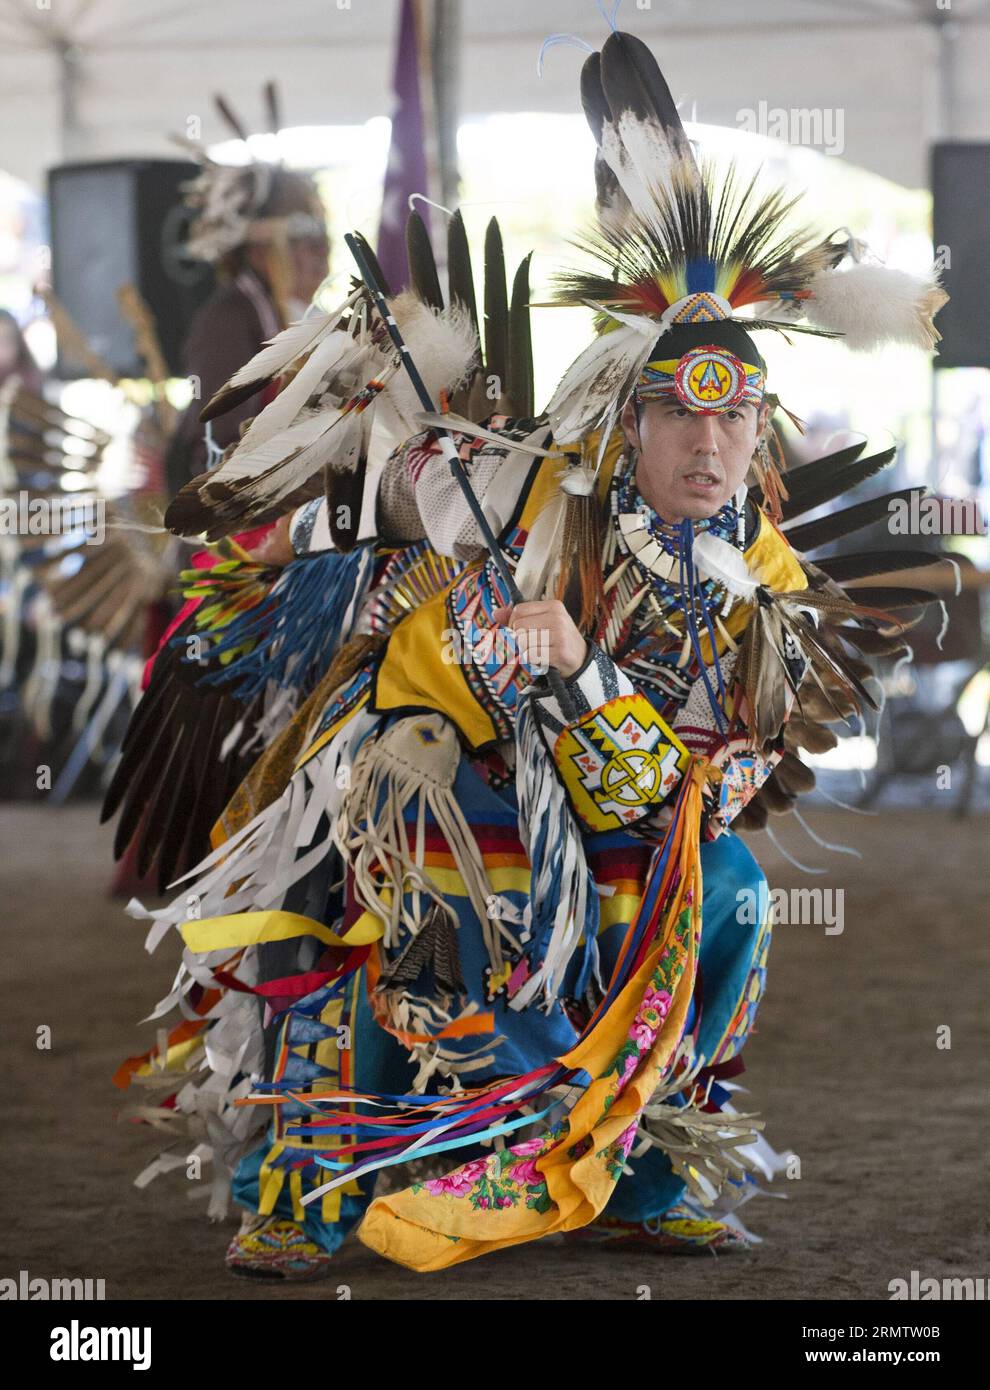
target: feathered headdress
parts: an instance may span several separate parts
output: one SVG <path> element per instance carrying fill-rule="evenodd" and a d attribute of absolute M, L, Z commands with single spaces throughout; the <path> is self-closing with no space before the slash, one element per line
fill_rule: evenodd
<path fill-rule="evenodd" d="M 616 31 L 583 65 L 581 87 L 584 109 L 596 141 L 597 227 L 575 243 L 602 263 L 602 271 L 564 271 L 555 278 L 555 305 L 589 305 L 598 311 L 599 336 L 568 369 L 547 408 L 558 444 L 611 424 L 652 358 L 676 359 L 698 343 L 698 325 L 707 325 L 706 341 L 718 347 L 725 324 L 736 324 L 735 342 L 749 330 L 763 327 L 844 337 L 850 347 L 862 350 L 896 342 L 930 349 L 939 340 L 931 318 L 946 298 L 933 274 L 920 277 L 874 265 L 839 269 L 851 248 L 848 235 L 823 237 L 808 227 L 788 228 L 788 220 L 798 200 L 777 189 L 764 190 L 755 179 L 744 186 L 734 169 L 720 177 L 711 164 L 699 169 L 666 83 L 650 50 L 632 35 Z M 763 362 L 752 341 L 746 337 L 748 366 Z"/>
<path fill-rule="evenodd" d="M 213 160 L 202 143 L 177 135 L 174 139 L 192 153 L 202 166 L 200 174 L 184 186 L 185 201 L 194 212 L 184 249 L 193 258 L 215 263 L 252 239 L 266 240 L 281 232 L 287 237 L 325 235 L 326 227 L 314 188 L 307 177 L 283 168 L 279 163 L 251 158 L 246 164 L 228 165 Z M 234 136 L 248 145 L 249 132 L 228 101 L 219 95 L 214 98 L 216 108 Z M 270 134 L 277 134 L 282 125 L 275 85 L 268 82 L 264 92 Z"/>

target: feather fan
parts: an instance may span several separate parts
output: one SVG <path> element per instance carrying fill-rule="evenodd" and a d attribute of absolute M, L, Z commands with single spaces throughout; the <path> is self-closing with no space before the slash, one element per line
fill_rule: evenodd
<path fill-rule="evenodd" d="M 221 387 L 199 414 L 201 421 L 208 422 L 245 401 L 283 373 L 301 357 L 317 348 L 323 339 L 335 330 L 363 296 L 365 292 L 359 287 L 335 311 L 308 317 L 290 325 L 270 340 Z"/>
<path fill-rule="evenodd" d="M 181 490 L 166 511 L 165 524 L 179 535 L 206 533 L 211 539 L 275 518 L 306 491 L 314 497 L 323 489 L 311 481 L 326 466 L 339 473 L 358 469 L 367 452 L 371 409 L 378 407 L 384 428 L 402 438 L 414 433 L 418 400 L 381 325 L 361 308 L 345 330 L 336 327 L 358 300 L 352 295 L 333 315 L 326 315 L 318 325 L 294 325 L 240 371 L 244 389 L 256 389 L 266 375 L 278 375 L 307 351 L 310 355 L 295 377 L 257 417 L 217 469 L 196 478 Z M 471 371 L 477 359 L 477 340 L 469 314 L 459 305 L 438 313 L 407 291 L 389 304 L 431 394 L 453 388 Z"/>

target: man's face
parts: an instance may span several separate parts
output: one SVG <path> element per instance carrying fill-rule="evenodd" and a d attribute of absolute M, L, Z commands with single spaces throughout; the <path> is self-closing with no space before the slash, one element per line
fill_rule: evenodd
<path fill-rule="evenodd" d="M 639 450 L 635 481 L 642 496 L 664 520 L 676 522 L 686 518 L 697 520 L 713 516 L 732 497 L 744 480 L 767 418 L 768 406 L 747 404 L 711 415 L 689 410 L 675 399 L 640 403 L 638 426 L 633 401 L 629 400 L 619 419 L 628 442 Z"/>

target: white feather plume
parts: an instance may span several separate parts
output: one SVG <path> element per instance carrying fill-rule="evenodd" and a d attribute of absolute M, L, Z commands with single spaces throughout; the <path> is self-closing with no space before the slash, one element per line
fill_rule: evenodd
<path fill-rule="evenodd" d="M 363 291 L 358 288 L 340 305 L 330 313 L 319 313 L 291 324 L 269 341 L 246 363 L 234 373 L 222 391 L 226 391 L 258 381 L 268 380 L 282 373 L 301 356 L 313 350 L 331 332 L 337 328 L 347 311 L 355 304 Z"/>
<path fill-rule="evenodd" d="M 532 524 L 517 565 L 514 578 L 518 588 L 525 600 L 537 600 L 543 598 L 552 565 L 559 558 L 558 551 L 565 517 L 566 495 L 563 491 L 557 491 L 541 509 Z"/>
<path fill-rule="evenodd" d="M 218 485 L 235 484 L 242 486 L 254 480 L 257 499 L 271 503 L 279 500 L 307 480 L 325 461 L 329 452 L 345 442 L 337 427 L 343 418 L 339 410 L 323 410 L 307 410 L 288 428 L 249 451 L 234 454 L 206 478 L 201 494 L 215 492 Z"/>
<path fill-rule="evenodd" d="M 480 345 L 469 312 L 458 302 L 438 312 L 407 290 L 390 302 L 390 308 L 411 356 L 435 404 L 439 405 L 440 390 L 452 391 L 464 381 L 478 361 Z M 403 438 L 417 432 L 416 416 L 423 408 L 404 369 L 393 377 L 382 397 L 380 408 L 386 429 L 393 429 L 397 425 L 391 415 L 398 415 Z M 391 357 L 393 350 L 389 340 L 386 353 Z"/>
<path fill-rule="evenodd" d="M 827 270 L 819 273 L 810 283 L 811 297 L 805 301 L 806 319 L 815 326 L 843 334 L 846 345 L 854 351 L 872 351 L 891 343 L 931 350 L 941 338 L 931 320 L 948 297 L 938 283 L 935 273 L 915 275 L 892 268 L 864 263 L 842 270 Z"/>
<path fill-rule="evenodd" d="M 300 321 L 278 335 L 231 379 L 224 391 L 275 377 L 305 354 L 309 356 L 286 387 L 258 416 L 219 467 L 187 486 L 171 506 L 175 526 L 197 530 L 249 523 L 304 487 L 326 466 L 336 472 L 353 472 L 370 447 L 372 428 L 401 440 L 416 432 L 415 413 L 421 408 L 390 338 L 360 299 L 364 291 L 357 290 L 334 313 Z M 469 373 L 478 356 L 478 338 L 468 313 L 459 306 L 436 313 L 407 291 L 388 304 L 431 394 L 454 389 Z M 355 310 L 346 329 L 338 327 L 350 307 Z M 373 381 L 376 390 L 360 394 Z M 358 396 L 359 406 L 347 405 Z"/>
<path fill-rule="evenodd" d="M 363 316 L 347 330 L 336 329 L 346 305 L 333 314 L 295 324 L 255 357 L 250 377 L 247 368 L 237 375 L 251 381 L 258 370 L 278 372 L 307 351 L 308 359 L 280 394 L 259 414 L 221 466 L 203 478 L 197 494 L 206 511 L 247 521 L 288 497 L 326 466 L 337 472 L 352 472 L 368 448 L 373 420 L 383 405 L 382 430 L 392 429 L 400 440 L 416 431 L 414 417 L 420 406 L 389 338 Z M 408 292 L 391 301 L 390 307 L 429 390 L 434 393 L 456 387 L 477 360 L 478 340 L 469 315 L 459 307 L 436 314 Z M 382 384 L 379 393 L 370 397 L 363 409 L 347 408 L 347 403 L 373 380 Z"/>
<path fill-rule="evenodd" d="M 642 316 L 642 326 L 633 327 L 626 321 L 622 327 L 597 337 L 569 367 L 554 392 L 547 409 L 555 441 L 564 444 L 582 437 L 596 427 L 617 401 L 625 399 L 649 358 L 660 329 L 655 321 Z"/>
<path fill-rule="evenodd" d="M 331 371 L 340 376 L 348 364 L 353 368 L 364 353 L 347 331 L 336 330 L 328 333 L 310 353 L 309 357 L 293 378 L 279 393 L 254 419 L 237 446 L 236 455 L 247 454 L 290 426 Z"/>
<path fill-rule="evenodd" d="M 697 180 L 698 172 L 692 156 L 670 140 L 659 121 L 622 112 L 616 125 L 608 123 L 603 127 L 601 154 L 615 174 L 635 216 L 648 225 L 656 225 L 658 212 L 657 190 L 670 188 L 677 179 L 690 183 Z"/>
<path fill-rule="evenodd" d="M 750 598 L 760 582 L 740 551 L 731 544 L 707 531 L 696 533 L 693 540 L 693 558 L 700 572 L 706 577 L 723 583 L 728 591 L 736 597 Z"/>

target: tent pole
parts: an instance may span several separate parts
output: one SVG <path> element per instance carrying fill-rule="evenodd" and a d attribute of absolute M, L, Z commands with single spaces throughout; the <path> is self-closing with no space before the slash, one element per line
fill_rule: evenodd
<path fill-rule="evenodd" d="M 955 44 L 959 26 L 952 20 L 951 11 L 935 10 L 931 21 L 935 31 L 936 47 L 933 137 L 929 145 L 952 139 L 955 128 L 956 93 L 955 86 Z M 937 358 L 933 356 L 931 366 L 929 484 L 937 492 L 943 478 L 939 469 L 939 399 Z"/>
<path fill-rule="evenodd" d="M 458 101 L 461 48 L 461 17 L 459 0 L 433 0 L 432 57 L 440 186 L 440 201 L 448 208 L 457 207 L 460 179 L 457 156 Z"/>
<path fill-rule="evenodd" d="M 81 128 L 79 119 L 78 98 L 80 82 L 80 49 L 69 40 L 59 37 L 53 45 L 58 67 L 58 85 L 60 112 L 60 163 L 81 158 Z"/>

